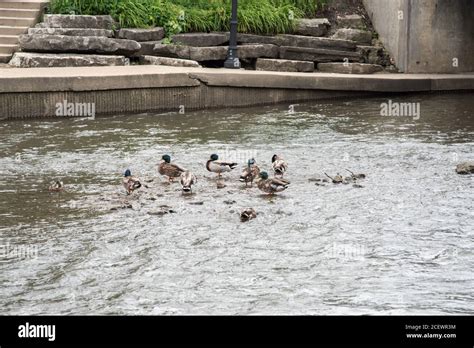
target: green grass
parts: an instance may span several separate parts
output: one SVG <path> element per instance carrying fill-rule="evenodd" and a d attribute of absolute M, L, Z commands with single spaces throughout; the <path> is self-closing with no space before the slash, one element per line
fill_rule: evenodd
<path fill-rule="evenodd" d="M 111 15 L 119 23 L 121 27 L 142 28 L 161 26 L 165 27 L 168 35 L 181 32 L 193 32 L 228 31 L 230 26 L 231 0 L 52 0 L 50 7 L 52 13 L 58 14 Z M 266 34 L 289 33 L 293 31 L 298 18 L 314 16 L 315 12 L 323 6 L 327 0 L 240 0 L 238 9 L 239 31 L 245 33 Z"/>

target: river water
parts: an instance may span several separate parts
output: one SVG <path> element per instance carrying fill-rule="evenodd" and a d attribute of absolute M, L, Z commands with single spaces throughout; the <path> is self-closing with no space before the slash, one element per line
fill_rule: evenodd
<path fill-rule="evenodd" d="M 3 122 L 0 126 L 1 141 L 0 224 L 0 304 L 3 314 L 456 314 L 474 314 L 474 216 L 473 201 L 474 177 L 456 175 L 455 164 L 474 158 L 474 94 L 468 94 L 390 96 L 393 102 L 420 103 L 420 117 L 380 116 L 381 103 L 389 102 L 387 98 L 338 99 L 298 105 L 112 117 L 91 119 L 30 120 Z M 284 193 L 268 198 L 255 187 L 246 189 L 237 180 L 244 161 L 253 156 L 262 169 L 270 170 L 270 159 L 275 152 L 288 160 L 290 187 Z M 169 184 L 158 176 L 156 165 L 165 152 L 199 177 L 192 196 L 182 197 L 178 183 Z M 226 187 L 218 190 L 214 175 L 205 171 L 205 163 L 212 152 L 240 164 L 239 168 L 223 176 Z M 345 168 L 368 176 L 358 186 L 318 182 L 324 175 L 347 174 Z M 121 174 L 128 168 L 148 186 L 127 198 L 121 186 Z M 241 224 L 238 212 L 252 206 L 258 213 L 257 219 Z M 65 182 L 66 192 L 48 193 L 49 182 L 57 178 Z"/>

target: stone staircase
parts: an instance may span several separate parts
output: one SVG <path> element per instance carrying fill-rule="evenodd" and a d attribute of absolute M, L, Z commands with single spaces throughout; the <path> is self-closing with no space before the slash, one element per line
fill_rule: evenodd
<path fill-rule="evenodd" d="M 44 7 L 50 0 L 0 0 L 0 63 L 7 63 L 11 58 L 13 54 L 18 48 L 18 44 L 19 36 L 27 32 L 29 27 L 34 26 L 40 17 Z"/>

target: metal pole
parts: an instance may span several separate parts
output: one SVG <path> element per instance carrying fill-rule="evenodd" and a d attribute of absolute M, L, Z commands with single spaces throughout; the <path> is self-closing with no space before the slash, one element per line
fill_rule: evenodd
<path fill-rule="evenodd" d="M 237 27 L 238 21 L 237 16 L 237 12 L 238 0 L 232 0 L 232 9 L 230 27 L 230 33 L 229 48 L 227 58 L 224 64 L 224 68 L 237 69 L 241 67 L 239 59 L 237 56 Z"/>

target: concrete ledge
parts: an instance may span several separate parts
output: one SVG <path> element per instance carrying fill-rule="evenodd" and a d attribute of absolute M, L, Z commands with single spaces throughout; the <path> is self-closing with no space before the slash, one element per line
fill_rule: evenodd
<path fill-rule="evenodd" d="M 232 107 L 304 101 L 335 97 L 346 97 L 384 93 L 400 93 L 467 90 L 474 90 L 474 74 L 452 75 L 417 75 L 395 74 L 353 75 L 322 73 L 300 73 L 234 70 L 159 66 L 130 66 L 124 67 L 48 68 L 26 69 L 0 69 L 0 118 L 46 117 L 54 116 L 54 105 L 64 100 L 81 103 L 90 102 L 96 104 L 97 115 L 133 113 L 179 109 L 180 104 L 192 109 L 220 107 Z"/>

